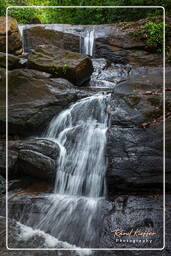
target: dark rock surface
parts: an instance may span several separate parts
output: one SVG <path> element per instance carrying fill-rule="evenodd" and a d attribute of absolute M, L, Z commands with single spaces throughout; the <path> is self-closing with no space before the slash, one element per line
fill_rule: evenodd
<path fill-rule="evenodd" d="M 163 248 L 163 201 L 162 197 L 156 198 L 152 196 L 146 197 L 129 196 L 125 195 L 126 196 L 116 196 L 114 200 L 109 207 L 110 209 L 106 215 L 104 219 L 103 231 L 102 232 L 100 245 L 101 243 L 102 248 L 133 248 L 131 247 L 140 248 Z M 144 236 L 135 234 L 134 235 L 134 231 L 141 232 L 146 231 L 155 233 L 156 234 Z M 130 232 L 132 229 L 133 231 L 131 235 L 123 235 L 117 231 Z M 141 242 L 136 242 L 136 240 L 141 240 Z M 121 240 L 129 240 L 125 242 Z"/>
<path fill-rule="evenodd" d="M 42 45 L 44 46 L 40 46 L 34 50 L 28 55 L 28 66 L 31 68 L 47 72 L 53 74 L 54 77 L 58 77 L 67 79 L 75 85 L 80 86 L 87 81 L 90 80 L 90 77 L 93 71 L 93 68 L 91 60 L 88 56 L 82 54 L 76 53 L 59 48 L 52 45 Z"/>
<path fill-rule="evenodd" d="M 112 112 L 111 119 L 111 126 L 108 132 L 107 154 L 108 160 L 107 181 L 107 185 L 109 196 L 113 195 L 118 191 L 158 191 L 158 192 L 162 191 L 163 183 L 163 123 L 162 118 L 163 114 L 162 73 L 163 72 L 153 73 L 139 74 L 136 76 L 131 75 L 129 80 L 116 86 L 112 95 L 111 108 Z M 170 115 L 171 111 L 170 98 L 170 93 L 169 90 L 166 94 L 166 173 L 167 177 L 166 182 L 166 187 L 170 192 L 171 176 L 170 134 L 169 132 L 171 123 Z M 169 79 L 166 84 L 169 88 Z M 170 71 L 166 73 L 169 75 Z"/>
<path fill-rule="evenodd" d="M 76 100 L 77 98 L 75 91 L 74 86 L 66 80 L 62 79 L 51 79 L 49 74 L 43 72 L 32 70 L 22 69 L 18 69 L 9 72 L 8 96 L 8 115 L 9 131 L 9 135 L 18 135 L 25 136 L 32 135 L 35 133 L 37 134 L 44 129 L 53 116 L 57 114 L 70 104 L 72 102 Z M 5 77 L 3 72 L 1 79 L 2 79 L 3 85 L 0 89 L 2 93 L 0 96 L 0 116 L 1 134 L 5 134 L 5 119 L 6 121 L 5 112 Z"/>
<path fill-rule="evenodd" d="M 10 155 L 14 156 L 14 151 L 17 156 L 13 162 L 13 166 L 11 166 L 12 171 L 9 170 L 9 174 L 11 174 L 10 176 L 14 175 L 13 171 L 17 177 L 29 176 L 35 178 L 39 178 L 40 180 L 53 181 L 55 177 L 58 160 L 59 154 L 59 146 L 55 143 L 49 140 L 45 139 L 32 139 L 32 140 L 15 143 L 15 141 L 12 146 L 11 144 L 9 155 L 10 157 Z"/>
<path fill-rule="evenodd" d="M 39 139 L 31 141 L 25 143 L 21 143 L 18 147 L 18 152 L 17 165 L 17 169 L 21 176 L 25 176 L 24 175 L 33 177 L 46 180 L 50 180 L 54 179 L 56 174 L 57 162 L 59 155 L 59 146 L 55 143 L 51 141 L 43 139 Z"/>
<path fill-rule="evenodd" d="M 9 188 L 11 189 L 15 187 L 14 182 L 18 186 L 15 180 L 17 178 L 24 179 L 24 177 L 29 177 L 47 181 L 48 182 L 53 183 L 55 177 L 59 154 L 59 148 L 58 144 L 47 139 L 32 139 L 24 141 L 9 141 L 8 156 L 8 168 Z M 6 170 L 6 163 L 5 144 L 1 145 L 0 152 L 1 150 L 0 174 L 5 178 Z"/>
<path fill-rule="evenodd" d="M 141 66 L 147 65 L 148 66 L 154 66 L 161 65 L 162 63 L 162 58 L 159 54 L 151 53 L 141 49 L 137 50 L 136 48 L 130 49 L 119 47 L 115 45 L 115 42 L 112 37 L 108 38 L 100 38 L 96 39 L 96 46 L 95 57 L 106 58 L 114 63 L 129 64 Z"/>
<path fill-rule="evenodd" d="M 155 129 L 146 128 L 145 132 L 143 128 L 122 128 L 114 127 L 109 131 L 108 144 L 108 157 L 109 165 L 108 163 L 107 181 L 108 185 L 109 193 L 113 194 L 115 190 L 136 191 L 137 189 L 146 191 L 149 190 L 153 191 L 156 190 L 162 190 L 163 178 L 163 167 L 162 144 L 162 140 L 161 133 L 158 134 L 156 140 L 156 134 Z M 168 169 L 169 176 L 166 183 L 171 184 L 170 169 Z M 171 165 L 171 159 L 167 158 L 169 166 Z"/>

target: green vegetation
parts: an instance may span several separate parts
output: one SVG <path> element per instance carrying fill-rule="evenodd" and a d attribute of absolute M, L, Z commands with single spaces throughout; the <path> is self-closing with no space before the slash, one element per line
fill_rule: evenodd
<path fill-rule="evenodd" d="M 157 49 L 158 52 L 162 52 L 163 48 L 163 22 L 158 23 L 152 22 L 148 22 L 145 26 L 145 31 L 147 35 L 147 39 L 146 41 L 147 47 L 153 49 Z"/>
<path fill-rule="evenodd" d="M 35 16 L 40 19 L 42 23 L 57 23 L 80 24 L 101 24 L 117 22 L 122 21 L 131 21 L 136 20 L 147 17 L 151 17 L 155 16 L 162 15 L 164 9 L 160 8 L 147 8 L 141 9 L 129 8 L 131 9 L 123 8 L 108 8 L 110 9 L 102 8 L 91 8 L 87 9 L 83 8 L 79 9 L 77 8 L 65 9 L 59 8 L 49 9 L 35 8 L 23 9 L 21 8 L 15 9 L 14 8 L 9 10 L 9 14 L 17 19 L 19 23 L 30 23 Z M 112 6 L 110 5 L 117 6 L 151 6 L 162 6 L 166 8 L 167 14 L 171 13 L 171 2 L 166 0 L 43 0 L 45 1 L 39 0 L 0 0 L 0 16 L 5 15 L 5 11 L 8 6 L 31 6 L 35 5 L 52 6 L 57 6 L 61 5 L 66 6 Z"/>

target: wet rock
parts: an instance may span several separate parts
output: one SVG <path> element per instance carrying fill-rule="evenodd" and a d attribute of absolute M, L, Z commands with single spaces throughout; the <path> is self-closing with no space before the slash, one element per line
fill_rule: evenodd
<path fill-rule="evenodd" d="M 146 44 L 146 36 L 143 32 L 144 26 L 150 19 L 144 19 L 136 22 L 125 22 L 115 23 L 110 26 L 110 31 L 105 37 L 101 37 L 97 38 L 95 42 L 96 46 L 95 53 L 95 57 L 99 57 L 106 58 L 111 61 L 115 63 L 129 64 L 133 65 L 142 66 L 144 65 L 149 66 L 155 66 L 162 65 L 162 55 L 155 53 L 155 49 L 149 49 Z M 156 21 L 156 20 L 152 18 L 151 21 Z M 158 18 L 157 22 L 161 21 Z"/>
<path fill-rule="evenodd" d="M 16 19 L 12 18 L 13 17 L 8 17 L 8 52 L 14 54 L 20 54 L 22 51 L 22 42 L 21 37 Z M 0 17 L 0 51 L 2 52 L 6 52 L 6 17 Z"/>
<path fill-rule="evenodd" d="M 139 190 L 146 191 L 158 191 L 162 190 L 163 178 L 163 167 L 162 144 L 162 137 L 157 137 L 157 140 L 155 131 L 148 128 L 144 132 L 144 128 L 111 128 L 109 134 L 108 141 L 108 158 L 109 162 L 107 176 L 107 182 L 108 186 L 109 194 L 113 194 L 116 190 L 133 191 Z M 170 170 L 167 170 L 169 175 L 167 181 L 169 185 L 171 182 Z M 169 166 L 171 165 L 171 161 L 168 159 Z"/>
<path fill-rule="evenodd" d="M 150 66 L 155 66 L 162 65 L 162 56 L 158 54 L 154 53 L 150 53 L 144 50 L 130 49 L 129 50 L 121 47 L 117 47 L 114 45 L 113 39 L 111 42 L 111 38 L 106 39 L 102 39 L 98 38 L 100 39 L 96 39 L 96 44 L 95 57 L 106 58 L 111 61 L 115 63 L 128 64 L 139 66 L 145 66 L 143 65 Z"/>
<path fill-rule="evenodd" d="M 84 55 L 64 50 L 61 49 L 51 45 L 42 45 L 44 46 L 40 46 L 33 51 L 32 52 L 28 57 L 28 66 L 31 68 L 50 73 L 55 77 L 65 78 L 74 84 L 80 86 L 87 81 L 90 80 L 90 77 L 93 71 L 93 68 L 92 63 L 90 58 Z"/>
<path fill-rule="evenodd" d="M 73 85 L 66 80 L 62 79 L 51 79 L 47 73 L 33 70 L 21 69 L 17 69 L 9 72 L 9 82 L 8 87 L 9 89 L 8 93 L 9 97 L 8 98 L 9 103 L 8 107 L 9 113 L 8 117 L 9 127 L 9 134 L 12 135 L 28 136 L 29 135 L 37 134 L 43 130 L 52 118 L 53 116 L 57 114 L 61 111 L 73 101 L 77 100 L 76 92 Z M 5 71 L 2 70 L 2 82 L 0 100 L 0 116 L 1 134 L 5 134 L 5 123 L 6 119 L 5 114 Z"/>
<path fill-rule="evenodd" d="M 42 26 L 37 26 L 27 29 L 26 28 L 23 32 L 24 38 L 24 45 L 25 51 L 29 51 L 30 49 L 34 49 L 38 47 L 40 45 L 50 45 L 58 47 L 63 49 L 68 50 L 75 52 L 80 52 L 80 36 L 68 33 L 64 33 L 60 31 L 50 30 L 52 29 L 46 29 Z"/>
<path fill-rule="evenodd" d="M 112 97 L 111 106 L 112 115 L 111 116 L 111 126 L 108 132 L 107 153 L 108 160 L 107 183 L 108 192 L 110 196 L 117 191 L 143 191 L 147 192 L 152 191 L 162 191 L 163 183 L 163 121 L 162 123 L 163 109 L 162 83 L 161 79 L 157 82 L 150 83 L 151 80 L 149 81 L 150 87 L 153 93 L 149 95 L 145 93 L 147 88 L 150 88 L 142 78 L 141 83 L 130 84 L 131 88 L 130 91 L 118 84 L 119 93 L 117 95 L 117 90 L 115 87 L 115 92 Z M 166 184 L 167 188 L 169 189 L 171 181 L 171 157 L 169 148 L 170 138 L 169 128 L 170 126 L 170 92 L 166 92 L 166 113 L 168 116 L 166 120 L 166 135 L 167 133 L 166 146 L 167 150 L 166 155 L 166 161 L 167 165 L 166 172 L 167 177 Z M 128 94 L 123 94 L 124 90 L 130 93 Z"/>
<path fill-rule="evenodd" d="M 15 144 L 11 147 L 18 151 L 18 155 L 17 162 L 16 161 L 18 175 L 23 176 L 29 176 L 41 179 L 46 180 L 52 181 L 56 174 L 57 162 L 58 164 L 59 150 L 60 150 L 58 144 L 55 143 L 49 140 L 43 139 L 34 139 L 36 140 L 32 140 L 25 142 L 21 142 L 15 145 Z"/>
<path fill-rule="evenodd" d="M 55 177 L 56 173 L 57 164 L 59 155 L 59 148 L 58 144 L 57 144 L 52 141 L 45 139 L 31 139 L 26 141 L 9 141 L 8 156 L 8 176 L 10 184 L 9 185 L 10 189 L 14 188 L 16 183 L 13 179 L 27 177 L 37 178 L 52 182 L 52 179 Z M 0 173 L 4 178 L 6 175 L 6 159 L 5 148 L 1 146 L 0 150 L 1 154 L 0 169 Z M 16 186 L 19 187 L 19 185 Z"/>

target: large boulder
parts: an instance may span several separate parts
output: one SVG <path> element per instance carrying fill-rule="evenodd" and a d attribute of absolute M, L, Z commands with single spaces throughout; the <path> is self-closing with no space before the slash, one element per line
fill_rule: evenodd
<path fill-rule="evenodd" d="M 8 77 L 8 113 L 9 135 L 16 135 L 16 134 L 24 136 L 36 134 L 43 131 L 53 116 L 57 114 L 70 104 L 77 99 L 76 89 L 74 87 L 71 83 L 64 79 L 58 78 L 50 78 L 50 75 L 46 73 L 29 69 L 16 69 L 9 72 Z M 5 134 L 5 124 L 6 120 L 5 111 L 5 70 L 1 69 L 0 78 L 2 82 L 0 98 L 0 114 L 1 134 Z"/>
<path fill-rule="evenodd" d="M 33 139 L 25 141 L 9 141 L 8 156 L 8 176 L 10 180 L 16 178 L 22 178 L 26 176 L 34 178 L 39 178 L 40 180 L 51 181 L 55 177 L 59 154 L 60 150 L 58 144 L 54 142 L 47 139 Z M 0 174 L 5 178 L 6 166 L 6 161 L 5 148 L 2 144 L 0 148 L 1 153 Z"/>
<path fill-rule="evenodd" d="M 93 71 L 93 68 L 92 63 L 90 58 L 85 55 L 68 51 L 55 47 L 51 45 L 44 45 L 40 46 L 34 50 L 32 52 L 28 57 L 28 66 L 31 68 L 47 72 L 53 74 L 54 77 L 59 77 L 67 79 L 75 85 L 80 86 L 90 79 L 90 77 Z"/>
<path fill-rule="evenodd" d="M 162 59 L 162 54 L 155 53 L 157 49 L 152 49 L 148 47 L 146 41 L 148 35 L 144 32 L 144 26 L 147 22 L 151 21 L 156 22 L 160 22 L 163 20 L 160 18 L 152 18 L 150 19 L 144 19 L 134 22 L 125 22 L 115 23 L 110 26 L 110 32 L 104 37 L 98 37 L 95 42 L 96 45 L 95 50 L 95 57 L 101 57 L 106 58 L 115 63 L 129 64 L 141 66 L 155 66 L 162 65 L 163 57 Z"/>
<path fill-rule="evenodd" d="M 20 54 L 22 51 L 22 41 L 18 26 L 16 19 L 11 17 L 8 17 L 8 52 L 11 53 L 16 54 Z M 6 52 L 6 17 L 0 17 L 0 51 L 2 52 Z"/>
<path fill-rule="evenodd" d="M 62 48 L 62 49 L 69 50 L 75 52 L 80 52 L 80 36 L 68 33 L 64 33 L 60 31 L 56 31 L 51 29 L 47 29 L 42 25 L 40 26 L 35 26 L 28 29 L 24 29 L 23 31 L 24 41 L 24 49 L 27 53 L 30 49 L 34 49 L 36 48 L 40 45 L 51 45 Z"/>
<path fill-rule="evenodd" d="M 17 169 L 20 175 L 24 177 L 24 175 L 33 177 L 46 180 L 50 180 L 53 178 L 55 178 L 58 161 L 59 153 L 60 150 L 58 144 L 48 140 L 44 139 L 38 139 L 36 140 L 20 143 L 18 147 L 17 148 L 18 152 L 17 165 Z"/>

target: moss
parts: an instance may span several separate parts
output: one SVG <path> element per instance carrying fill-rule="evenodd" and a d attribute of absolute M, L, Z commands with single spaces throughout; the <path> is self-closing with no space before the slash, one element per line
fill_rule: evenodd
<path fill-rule="evenodd" d="M 124 99 L 128 105 L 128 106 L 133 107 L 139 104 L 140 103 L 141 97 L 140 97 L 136 95 L 127 95 L 123 97 L 125 98 Z"/>

